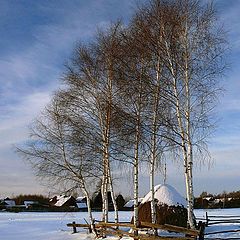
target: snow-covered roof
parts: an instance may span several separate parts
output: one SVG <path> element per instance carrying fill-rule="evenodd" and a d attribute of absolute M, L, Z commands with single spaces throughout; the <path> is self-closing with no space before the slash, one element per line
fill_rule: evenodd
<path fill-rule="evenodd" d="M 7 200 L 4 200 L 4 201 L 7 205 L 7 207 L 11 207 L 16 205 L 14 200 L 9 200 L 11 199 Z"/>
<path fill-rule="evenodd" d="M 168 206 L 172 206 L 183 205 L 185 208 L 187 205 L 186 199 L 185 199 L 178 193 L 176 189 L 171 186 L 167 184 L 162 184 L 160 185 L 156 185 L 154 189 L 155 193 L 154 195 L 155 199 L 157 199 L 159 204 L 167 204 Z M 144 198 L 141 203 L 142 204 L 151 201 L 151 190 Z"/>
<path fill-rule="evenodd" d="M 53 205 L 60 207 L 64 205 L 62 204 L 64 204 L 72 197 L 70 196 L 58 195 L 60 196 L 56 196 L 56 198 L 57 202 Z"/>
<path fill-rule="evenodd" d="M 134 205 L 134 199 L 132 199 L 128 201 L 124 206 L 124 207 L 129 208 L 133 207 Z M 143 199 L 144 198 L 138 198 L 138 203 L 141 203 Z"/>
<path fill-rule="evenodd" d="M 212 197 L 205 197 L 203 199 L 207 200 L 208 201 L 209 201 L 214 198 Z"/>
<path fill-rule="evenodd" d="M 85 208 L 83 209 L 87 208 L 87 204 L 84 202 L 78 202 L 76 203 L 78 208 L 81 209 L 82 209 Z"/>
<path fill-rule="evenodd" d="M 80 196 L 82 197 L 77 197 L 76 201 L 78 202 L 82 202 L 84 200 L 85 202 L 86 197 L 84 197 Z"/>
<path fill-rule="evenodd" d="M 221 199 L 215 199 L 214 202 L 215 204 L 220 203 Z"/>
<path fill-rule="evenodd" d="M 24 200 L 24 205 L 27 206 L 39 203 L 37 201 L 27 200 L 25 202 Z"/>
<path fill-rule="evenodd" d="M 86 199 L 86 197 L 82 196 L 78 197 L 77 196 L 76 202 L 77 206 L 79 209 L 83 209 L 87 208 Z"/>

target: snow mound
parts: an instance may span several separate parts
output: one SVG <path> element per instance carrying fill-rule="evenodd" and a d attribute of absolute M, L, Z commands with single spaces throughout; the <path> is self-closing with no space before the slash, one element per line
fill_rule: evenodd
<path fill-rule="evenodd" d="M 171 186 L 167 184 L 162 184 L 160 185 L 156 185 L 154 188 L 155 195 L 154 193 L 155 199 L 159 200 L 158 201 L 158 204 L 166 204 L 169 206 L 182 206 L 186 207 L 187 205 L 186 199 L 185 199 L 178 193 L 176 189 Z M 143 199 L 141 203 L 142 204 L 151 201 L 151 190 Z"/>

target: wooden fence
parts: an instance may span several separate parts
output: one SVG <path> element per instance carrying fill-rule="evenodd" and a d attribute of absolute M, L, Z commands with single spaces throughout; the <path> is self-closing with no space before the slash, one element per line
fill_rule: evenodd
<path fill-rule="evenodd" d="M 206 226 L 213 225 L 215 225 L 225 223 L 240 223 L 240 216 L 236 216 L 230 215 L 226 216 L 226 215 L 224 216 L 220 215 L 218 216 L 208 215 L 207 211 L 206 213 Z"/>
<path fill-rule="evenodd" d="M 240 224 L 240 216 L 216 216 L 210 215 L 206 212 L 205 218 L 197 218 L 198 222 L 198 230 L 194 230 L 177 226 L 166 224 L 162 225 L 149 223 L 150 222 L 140 222 L 138 228 L 133 224 L 124 222 L 116 223 L 110 222 L 106 223 L 98 221 L 95 222 L 92 227 L 88 223 L 84 224 L 79 224 L 74 222 L 67 224 L 68 227 L 72 227 L 75 234 L 78 227 L 88 229 L 90 233 L 93 228 L 99 237 L 109 235 L 114 235 L 119 237 L 128 236 L 134 238 L 135 240 L 139 239 L 140 240 L 191 240 L 195 239 L 204 240 L 202 239 L 208 240 L 212 239 L 217 240 L 226 240 L 233 239 L 240 240 L 240 228 L 238 229 L 223 230 L 208 232 L 208 230 L 205 234 L 205 227 L 209 227 L 213 225 L 218 225 L 222 224 L 231 223 Z M 185 236 L 156 236 L 152 233 L 149 232 L 149 230 L 158 230 L 158 229 L 167 231 L 172 232 L 181 233 Z M 239 237 L 214 238 L 210 236 L 212 235 L 221 234 L 238 233 L 239 231 Z M 129 228 L 138 233 L 137 235 L 132 232 L 129 232 Z"/>
<path fill-rule="evenodd" d="M 140 222 L 138 227 L 137 228 L 134 224 L 128 223 L 110 223 L 98 222 L 93 226 L 98 236 L 99 237 L 107 235 L 114 235 L 120 237 L 127 236 L 131 237 L 135 239 L 144 240 L 191 240 L 195 239 L 201 235 L 199 230 L 194 230 L 167 224 L 162 225 L 149 223 L 147 222 Z M 146 233 L 141 233 L 142 230 L 149 230 L 150 229 L 155 230 L 159 229 L 171 232 L 181 233 L 186 236 L 156 236 L 152 234 L 150 234 L 146 231 Z M 76 229 L 78 227 L 89 229 L 91 232 L 91 228 L 89 224 L 78 224 L 74 222 L 72 223 L 67 224 L 68 227 L 73 227 L 73 233 L 77 232 Z M 134 230 L 132 231 L 137 231 L 138 233 L 137 235 L 133 233 L 128 231 L 130 229 Z M 127 228 L 128 230 L 124 230 L 119 228 Z"/>
<path fill-rule="evenodd" d="M 209 227 L 213 225 L 217 225 L 229 223 L 239 224 L 240 226 L 240 216 L 232 215 L 217 215 L 219 216 L 210 215 L 206 212 L 205 218 L 197 218 L 197 220 L 201 220 L 204 221 L 206 227 Z M 227 229 L 229 230 L 224 230 L 208 232 L 204 233 L 204 238 L 202 239 L 209 240 L 207 239 L 221 240 L 238 239 L 240 240 L 240 229 Z M 212 238 L 210 237 L 209 239 L 209 236 L 218 234 L 222 234 L 237 233 L 239 232 L 239 237 L 232 237 Z"/>

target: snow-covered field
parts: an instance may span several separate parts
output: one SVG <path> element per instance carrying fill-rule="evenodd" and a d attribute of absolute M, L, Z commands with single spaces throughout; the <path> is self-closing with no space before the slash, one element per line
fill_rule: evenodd
<path fill-rule="evenodd" d="M 16 240 L 20 239 L 25 240 L 66 240 L 87 239 L 91 240 L 91 236 L 87 235 L 85 230 L 78 228 L 77 230 L 82 232 L 76 234 L 72 234 L 72 228 L 66 226 L 66 224 L 74 221 L 77 223 L 85 223 L 84 218 L 88 219 L 86 212 L 66 212 L 22 212 L 18 213 L 0 212 L 0 240 Z M 121 221 L 130 221 L 131 216 L 131 212 L 120 212 Z M 100 219 L 101 214 L 102 213 L 98 212 L 93 213 L 95 219 Z M 111 211 L 110 216 L 110 220 L 113 219 L 113 214 Z"/>
<path fill-rule="evenodd" d="M 215 225 L 210 225 L 206 228 L 205 233 L 209 233 L 222 231 L 231 230 L 240 230 L 240 220 L 239 222 L 240 217 L 234 217 L 230 219 L 238 219 L 238 223 L 223 223 Z M 209 218 L 210 219 L 214 220 L 223 219 L 222 217 L 217 218 L 213 218 L 210 216 L 240 216 L 240 208 L 232 208 L 230 209 L 207 209 L 207 211 Z M 228 239 L 235 238 L 240 238 L 240 231 L 239 232 L 225 233 L 221 233 L 208 235 L 205 237 L 214 239 L 217 238 L 230 238 Z M 195 213 L 196 217 L 201 218 L 205 218 L 206 214 L 206 209 L 201 209 L 203 210 L 195 210 Z"/>
<path fill-rule="evenodd" d="M 87 218 L 87 213 L 83 212 L 72 213 L 52 212 L 54 213 L 32 212 L 14 213 L 4 212 L 0 212 L 0 240 L 15 240 L 19 239 L 28 240 L 78 240 L 91 239 L 91 235 L 86 235 L 86 230 L 82 229 L 77 230 L 81 233 L 72 234 L 72 228 L 67 227 L 66 224 L 74 221 L 78 223 L 84 223 L 84 218 L 88 219 Z M 240 215 L 240 208 L 238 209 L 224 209 L 208 210 L 209 215 Z M 207 232 L 211 232 L 215 231 L 231 229 L 240 229 L 240 223 L 236 224 L 224 224 L 216 226 L 215 225 L 207 228 Z M 130 221 L 132 212 L 120 212 L 120 217 L 121 221 Z M 196 210 L 195 213 L 197 217 L 205 217 L 206 210 Z M 225 234 L 224 237 L 240 237 L 240 232 L 237 233 Z M 99 220 L 101 213 L 97 212 L 99 213 L 94 213 L 94 217 Z M 217 237 L 223 237 L 223 234 L 222 234 L 208 236 L 212 238 Z M 113 219 L 113 213 L 110 213 L 110 220 Z"/>

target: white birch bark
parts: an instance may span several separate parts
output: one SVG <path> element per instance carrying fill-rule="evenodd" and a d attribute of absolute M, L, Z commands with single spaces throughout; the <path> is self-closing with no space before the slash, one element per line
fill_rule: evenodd
<path fill-rule="evenodd" d="M 109 59 L 108 62 L 109 66 L 108 75 L 108 102 L 106 120 L 106 147 L 107 153 L 106 157 L 107 163 L 107 168 L 108 182 L 111 194 L 111 197 L 114 209 L 115 222 L 117 223 L 118 221 L 118 211 L 115 196 L 114 191 L 112 178 L 111 174 L 110 157 L 109 150 L 110 140 L 111 128 L 111 124 L 112 104 L 112 97 L 113 93 L 112 90 L 113 72 L 111 59 Z"/>
<path fill-rule="evenodd" d="M 154 186 L 155 188 L 154 179 L 154 172 L 155 164 L 154 166 L 154 161 L 152 158 L 150 165 L 151 163 L 150 168 L 150 183 L 151 199 L 151 219 L 152 223 L 156 223 L 156 210 L 155 199 L 155 195 Z"/>
<path fill-rule="evenodd" d="M 194 218 L 193 207 L 194 196 L 193 191 L 193 178 L 192 174 L 193 158 L 192 148 L 191 135 L 191 115 L 190 117 L 191 111 L 191 95 L 189 83 L 190 80 L 189 75 L 189 54 L 190 56 L 188 40 L 189 42 L 188 35 L 188 19 L 187 21 L 186 19 L 184 39 L 185 38 L 184 42 L 185 48 L 185 54 L 184 58 L 185 62 L 185 66 L 184 70 L 185 74 L 185 88 L 186 100 L 187 102 L 185 111 L 186 123 L 186 132 L 187 150 L 186 148 L 187 154 L 187 166 L 186 166 L 188 178 L 188 198 L 187 196 L 188 204 L 188 221 L 191 228 L 195 228 Z"/>
<path fill-rule="evenodd" d="M 151 215 L 152 223 L 156 223 L 156 210 L 155 193 L 154 189 L 155 185 L 154 179 L 155 173 L 155 166 L 157 155 L 157 120 L 159 103 L 160 87 L 160 60 L 158 59 L 156 75 L 156 79 L 157 85 L 155 88 L 154 100 L 153 105 L 153 113 L 152 128 L 151 151 L 150 170 L 150 181 L 151 201 Z"/>
<path fill-rule="evenodd" d="M 106 160 L 105 151 L 104 149 L 103 164 L 103 170 L 102 183 L 101 187 L 102 203 L 102 221 L 104 222 L 108 222 L 108 218 L 107 209 L 108 208 L 107 203 L 107 175 Z"/>
<path fill-rule="evenodd" d="M 188 151 L 189 147 L 191 148 L 188 141 L 190 132 L 187 131 L 184 127 L 183 120 L 184 122 L 184 116 L 182 116 L 182 111 L 186 114 L 186 112 L 190 113 L 185 109 L 181 110 L 181 107 L 177 85 L 177 80 L 175 76 L 175 72 L 173 66 L 169 52 L 168 44 L 166 42 L 166 47 L 168 55 L 168 60 L 172 76 L 173 86 L 173 90 L 175 102 L 176 115 L 179 129 L 180 129 L 181 141 L 181 147 L 183 155 L 184 167 L 185 182 L 186 188 L 187 203 L 188 219 L 188 223 L 191 228 L 195 228 L 194 222 L 193 219 L 194 219 L 193 214 L 193 191 L 192 176 L 191 172 L 192 170 L 191 166 L 189 167 L 188 155 Z M 188 94 L 186 97 L 189 98 Z M 192 153 L 191 151 L 191 155 L 192 157 Z"/>
<path fill-rule="evenodd" d="M 140 135 L 141 125 L 140 127 L 141 122 L 142 102 L 142 93 L 143 89 L 142 82 L 142 73 L 141 71 L 139 82 L 140 87 L 137 99 L 137 103 L 136 110 L 137 108 L 136 125 L 135 141 L 134 154 L 134 179 L 134 224 L 137 228 L 139 224 L 138 209 L 139 187 L 139 155 L 140 139 Z M 138 231 L 136 230 L 134 232 L 136 236 L 138 233 Z"/>
<path fill-rule="evenodd" d="M 112 202 L 113 202 L 114 212 L 114 217 L 115 223 L 118 223 L 119 222 L 118 211 L 116 200 L 114 192 L 112 178 L 110 170 L 110 166 L 108 169 L 108 178 L 109 186 L 111 194 Z"/>
<path fill-rule="evenodd" d="M 141 130 L 139 128 L 140 120 L 138 116 L 136 129 L 135 146 L 134 164 L 134 225 L 137 226 L 139 225 L 138 210 L 138 185 L 139 179 L 138 181 L 139 169 L 139 135 L 140 135 L 139 131 Z M 135 234 L 137 234 L 137 231 L 135 231 Z"/>
<path fill-rule="evenodd" d="M 108 188 L 107 169 L 106 164 L 106 160 L 104 156 L 103 166 L 104 170 L 103 169 L 102 185 L 101 189 L 102 195 L 102 221 L 104 222 L 108 222 L 108 198 L 107 194 Z"/>
<path fill-rule="evenodd" d="M 97 235 L 96 231 L 95 233 L 94 224 L 94 219 L 92 214 L 91 203 L 89 194 L 87 190 L 86 189 L 85 185 L 83 185 L 82 189 L 86 198 L 87 202 L 88 215 L 89 217 L 90 223 L 90 227 L 91 231 L 95 234 L 96 237 Z"/>

